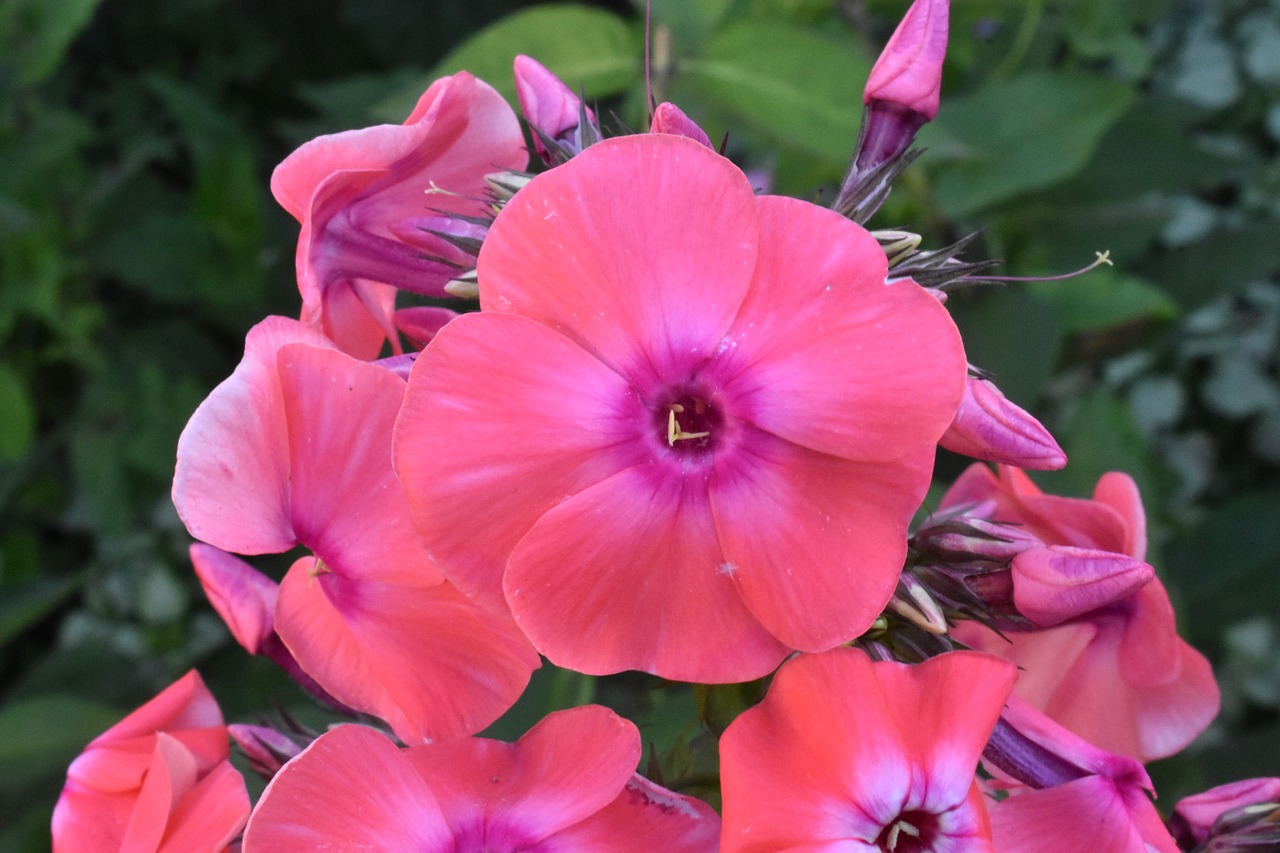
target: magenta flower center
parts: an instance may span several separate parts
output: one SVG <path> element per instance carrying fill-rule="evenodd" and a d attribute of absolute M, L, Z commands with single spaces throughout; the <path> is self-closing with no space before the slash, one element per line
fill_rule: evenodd
<path fill-rule="evenodd" d="M 673 450 L 682 453 L 705 453 L 713 449 L 718 439 L 718 434 L 723 423 L 723 416 L 708 400 L 708 396 L 693 390 L 672 395 L 666 403 L 655 411 L 655 426 L 662 441 Z"/>
<path fill-rule="evenodd" d="M 901 814 L 881 832 L 876 842 L 879 849 L 888 853 L 925 853 L 933 849 L 939 834 L 938 820 L 936 815 L 920 811 L 909 811 Z"/>

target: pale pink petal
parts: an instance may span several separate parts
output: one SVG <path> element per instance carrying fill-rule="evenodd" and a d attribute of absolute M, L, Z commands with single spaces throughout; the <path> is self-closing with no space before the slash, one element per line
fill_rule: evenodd
<path fill-rule="evenodd" d="M 250 814 L 250 802 L 244 779 L 229 762 L 222 762 L 190 789 L 176 806 L 168 821 L 168 827 L 158 853 L 191 853 L 202 850 L 221 851 L 240 834 Z"/>
<path fill-rule="evenodd" d="M 197 576 L 207 597 L 238 643 L 252 654 L 258 654 L 263 644 L 274 632 L 274 614 L 278 585 L 246 562 L 232 555 L 208 545 L 194 543 L 188 550 Z"/>
<path fill-rule="evenodd" d="M 324 734 L 288 764 L 270 781 L 249 821 L 245 834 L 244 848 L 255 853 L 302 853 L 306 851 L 368 850 L 387 851 L 453 851 L 453 837 L 432 792 L 401 751 L 386 736 L 361 726 L 343 725 Z"/>
<path fill-rule="evenodd" d="M 1099 479 L 1094 491 L 1094 500 L 1108 506 L 1119 514 L 1124 523 L 1126 534 L 1123 552 L 1138 559 L 1144 559 L 1147 545 L 1146 524 L 1146 516 L 1136 482 L 1127 474 L 1120 472 L 1108 472 Z"/>
<path fill-rule="evenodd" d="M 375 577 L 380 581 L 426 585 L 442 579 L 429 559 L 408 516 L 401 488 L 392 468 L 392 433 L 407 384 L 389 371 L 335 351 L 291 344 L 278 351 L 278 365 L 289 445 L 292 496 L 291 520 L 298 539 L 335 571 L 348 577 Z"/>
<path fill-rule="evenodd" d="M 153 756 L 140 788 L 120 850 L 131 851 L 157 851 L 164 835 L 170 814 L 180 800 L 195 784 L 197 777 L 197 766 L 195 758 L 182 744 L 160 731 L 155 737 Z"/>
<path fill-rule="evenodd" d="M 671 792 L 636 774 L 629 780 L 621 793 L 609 804 L 586 819 L 552 836 L 554 844 L 568 850 L 613 851 L 620 853 L 717 853 L 720 840 L 720 818 L 710 806 L 698 800 Z"/>
<path fill-rule="evenodd" d="M 217 387 L 195 411 L 179 439 L 173 489 L 173 502 L 192 537 L 240 555 L 284 552 L 297 542 L 292 524 L 289 485 L 289 453 L 276 364 L 276 351 L 286 343 L 301 342 L 322 348 L 332 346 L 322 335 L 293 320 L 270 316 L 248 332 L 244 357 L 231 376 Z"/>
<path fill-rule="evenodd" d="M 408 758 L 434 792 L 463 849 L 526 849 L 599 811 L 617 796 L 633 773 L 641 755 L 640 736 L 633 724 L 601 706 L 587 706 L 551 713 L 514 744 L 476 738 L 445 741 L 409 751 Z"/>
<path fill-rule="evenodd" d="M 480 609 L 445 582 L 417 585 L 348 578 L 333 572 L 314 576 L 316 561 L 305 557 L 294 564 L 281 585 L 277 614 L 277 631 L 304 670 L 341 702 L 384 719 L 407 744 L 474 733 L 492 722 L 518 699 L 539 659 L 510 620 Z"/>
<path fill-rule="evenodd" d="M 921 458 L 932 459 L 937 441 L 954 418 L 964 390 L 967 367 L 958 330 L 945 309 L 912 280 L 884 281 L 887 262 L 876 241 L 863 229 L 834 212 L 786 197 L 759 198 L 761 248 L 749 296 L 731 328 L 719 343 L 713 364 L 702 374 L 710 382 L 722 381 L 729 410 L 766 431 L 820 452 L 858 461 L 909 458 L 912 469 Z M 923 494 L 929 471 L 922 480 L 911 478 L 902 488 Z"/>
<path fill-rule="evenodd" d="M 788 650 L 763 629 L 742 603 L 716 535 L 704 479 L 698 476 L 675 476 L 662 465 L 641 465 L 626 470 L 549 510 L 519 543 L 508 564 L 503 586 L 514 617 L 540 651 L 558 665 L 596 675 L 635 668 L 671 679 L 704 682 L 742 681 L 763 676 L 780 662 Z M 699 654 L 690 654 L 688 644 L 696 636 Z"/>
<path fill-rule="evenodd" d="M 491 314 L 461 316 L 444 327 L 415 363 L 395 433 L 396 466 L 416 525 L 439 568 L 461 589 L 495 610 L 507 611 L 500 581 L 509 553 L 540 517 L 556 504 L 637 461 L 636 432 L 650 428 L 652 419 L 626 382 L 565 337 L 524 318 Z"/>
<path fill-rule="evenodd" d="M 661 392 L 671 376 L 687 376 L 711 354 L 727 331 L 746 294 L 756 257 L 758 228 L 754 197 L 746 178 L 731 162 L 691 140 L 662 133 L 613 138 L 592 146 L 573 159 L 573 169 L 557 168 L 538 176 L 509 202 L 495 221 L 478 261 L 481 306 L 487 311 L 516 312 L 569 336 L 634 383 L 642 393 Z"/>
<path fill-rule="evenodd" d="M 710 485 L 711 504 L 725 559 L 749 609 L 772 634 L 790 647 L 807 651 L 822 651 L 861 635 L 882 610 L 895 589 L 906 552 L 907 525 L 923 494 L 901 488 L 904 481 L 928 482 L 932 458 L 903 459 L 885 463 L 851 462 L 793 445 L 753 429 L 733 451 L 717 455 Z"/>

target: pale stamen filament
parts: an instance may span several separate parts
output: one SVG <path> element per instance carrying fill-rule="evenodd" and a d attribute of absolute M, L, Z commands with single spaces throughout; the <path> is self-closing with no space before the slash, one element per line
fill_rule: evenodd
<path fill-rule="evenodd" d="M 677 413 L 682 413 L 685 409 L 683 405 L 678 403 L 673 403 L 669 405 L 667 438 L 669 446 L 674 446 L 676 441 L 704 438 L 710 435 L 710 431 L 694 432 L 684 432 L 680 426 L 676 417 Z M 700 400 L 696 408 L 705 408 Z"/>
<path fill-rule="evenodd" d="M 886 841 L 886 846 L 889 851 L 895 851 L 897 847 L 900 834 L 905 834 L 918 839 L 921 834 L 919 829 L 904 820 L 898 820 L 890 829 Z"/>

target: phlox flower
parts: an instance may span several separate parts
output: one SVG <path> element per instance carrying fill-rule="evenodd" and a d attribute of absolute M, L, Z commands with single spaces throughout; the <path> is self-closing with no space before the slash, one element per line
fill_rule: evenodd
<path fill-rule="evenodd" d="M 755 197 L 741 170 L 697 141 L 675 135 L 645 134 L 598 142 L 565 164 L 534 178 L 497 216 L 479 257 L 481 313 L 461 316 L 443 328 L 415 363 L 397 429 L 396 463 L 419 530 L 442 571 L 466 593 L 515 619 L 541 652 L 560 665 L 594 675 L 635 668 L 675 679 L 710 682 L 747 680 L 768 673 L 792 649 L 824 651 L 865 631 L 893 593 L 905 556 L 906 528 L 929 483 L 937 439 L 955 416 L 967 371 L 959 335 L 945 308 L 909 279 L 886 284 L 886 258 L 868 232 L 831 211 L 786 197 Z"/>
<path fill-rule="evenodd" d="M 506 101 L 491 87 L 464 72 L 438 80 L 429 87 L 403 125 L 382 125 L 319 137 L 300 146 L 275 169 L 270 186 L 277 201 L 302 224 L 296 254 L 296 272 L 303 303 L 301 320 L 331 338 L 342 350 L 362 359 L 375 358 L 388 338 L 399 348 L 395 317 L 396 288 L 433 296 L 445 296 L 444 287 L 471 259 L 431 231 L 452 233 L 446 213 L 476 216 L 484 212 L 485 174 L 526 167 L 528 158 L 518 120 Z"/>
<path fill-rule="evenodd" d="M 665 790 L 634 773 L 642 751 L 636 726 L 597 705 L 552 713 L 513 744 L 478 738 L 455 739 L 401 750 L 382 734 L 360 726 L 345 725 L 327 732 L 281 769 L 266 789 L 246 829 L 245 849 L 259 853 L 329 850 L 421 851 L 427 853 L 594 851 L 606 853 L 715 853 L 719 837 L 719 819 L 707 804 Z"/>
<path fill-rule="evenodd" d="M 723 853 L 764 853 L 781 850 L 918 853 L 922 851 L 991 851 L 990 830 L 984 799 L 974 779 L 978 761 L 1016 676 L 1014 666 L 996 657 L 970 652 L 951 652 L 915 665 L 871 661 L 862 651 L 844 647 L 821 654 L 800 656 L 781 666 L 763 702 L 741 714 L 725 731 L 720 742 L 723 801 Z"/>
<path fill-rule="evenodd" d="M 1192 740 L 1216 715 L 1220 695 L 1207 660 L 1178 636 L 1172 606 L 1163 585 L 1154 577 L 1137 589 L 1039 630 L 1002 629 L 1007 640 L 977 623 L 963 623 L 954 630 L 956 638 L 974 648 L 1014 660 L 1023 670 L 1014 692 L 1069 730 L 1106 750 L 1146 761 L 1175 753 Z M 1107 553 L 1143 560 L 1146 549 L 1145 517 L 1135 483 L 1126 474 L 1110 473 L 1101 478 L 1090 501 L 1043 494 L 1021 470 L 1001 466 L 997 475 L 983 465 L 970 467 L 941 500 L 942 508 L 985 504 L 982 514 L 991 520 L 1019 525 L 1022 531 L 1077 558 L 1083 548 L 1104 557 Z M 1033 562 L 1046 556 L 1044 549 L 1031 549 L 1013 559 L 1014 597 L 1018 599 L 1019 559 L 1031 560 L 1028 569 L 1047 568 Z M 1106 574 L 1106 582 L 1123 591 L 1128 571 Z M 1047 614 L 1045 591 L 1030 585 L 1042 612 Z"/>
<path fill-rule="evenodd" d="M 67 779 L 51 819 L 54 853 L 154 853 L 221 852 L 238 835 L 249 814 L 249 798 L 243 778 L 230 764 L 228 731 L 215 700 L 195 671 L 191 671 L 91 742 L 68 768 Z"/>
<path fill-rule="evenodd" d="M 237 637 L 250 643 L 273 628 L 303 671 L 343 705 L 382 717 L 406 743 L 473 733 L 493 721 L 517 699 L 539 660 L 508 616 L 487 612 L 468 601 L 436 571 L 413 529 L 391 463 L 391 432 L 406 382 L 390 370 L 339 353 L 322 335 L 293 320 L 272 316 L 250 330 L 241 364 L 197 409 L 180 438 L 172 498 L 193 537 L 238 555 L 284 552 L 300 544 L 314 552 L 295 561 L 278 588 L 270 625 L 261 612 L 273 591 L 233 570 L 234 585 L 221 570 L 222 610 L 234 612 Z"/>

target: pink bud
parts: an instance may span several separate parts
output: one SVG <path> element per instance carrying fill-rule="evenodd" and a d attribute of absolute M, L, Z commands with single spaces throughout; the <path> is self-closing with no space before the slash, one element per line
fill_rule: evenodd
<path fill-rule="evenodd" d="M 570 157 L 584 149 L 584 130 L 581 126 L 583 112 L 593 129 L 596 123 L 595 116 L 589 108 L 584 108 L 581 101 L 566 84 L 544 66 L 528 56 L 518 55 L 514 61 L 514 77 L 521 110 L 529 124 L 534 129 L 533 140 L 538 154 L 545 162 L 552 163 L 556 158 L 544 142 L 544 138 L 563 146 Z"/>
<path fill-rule="evenodd" d="M 264 646 L 274 634 L 274 613 L 278 587 L 276 583 L 239 558 L 206 544 L 197 543 L 190 546 L 189 553 L 199 580 L 210 602 L 229 628 L 234 638 L 251 654 L 261 654 Z"/>
<path fill-rule="evenodd" d="M 654 133 L 663 133 L 687 137 L 696 141 L 709 148 L 715 149 L 708 135 L 676 105 L 669 102 L 664 102 L 657 107 L 654 113 L 650 130 Z"/>
<path fill-rule="evenodd" d="M 918 547 L 925 547 L 946 557 L 965 559 L 977 558 L 998 563 L 1007 563 L 1019 554 L 1031 548 L 1043 547 L 1043 542 L 1039 538 L 1016 525 L 993 522 L 975 515 L 957 516 L 938 525 L 936 531 L 926 527 L 914 538 Z"/>
<path fill-rule="evenodd" d="M 1066 456 L 1052 436 L 1034 417 L 1006 399 L 995 385 L 985 380 L 971 376 L 968 380 L 965 393 L 954 421 L 939 441 L 940 445 L 950 451 L 975 458 L 1036 470 L 1055 470 L 1066 465 Z"/>
<path fill-rule="evenodd" d="M 1149 564 L 1124 554 L 1077 547 L 1056 545 L 1025 550 L 1013 558 L 1012 571 L 1015 608 L 1040 628 L 1047 628 L 1126 598 L 1149 582 L 1155 573 Z"/>
<path fill-rule="evenodd" d="M 948 38 L 949 0 L 916 0 L 906 14 L 874 65 L 864 90 L 863 103 L 869 105 L 874 101 L 888 102 L 918 115 L 927 121 L 936 115 L 939 105 L 942 69 Z"/>
<path fill-rule="evenodd" d="M 1170 824 L 1176 835 L 1186 842 L 1186 850 L 1201 845 L 1208 839 L 1215 824 L 1226 813 L 1260 804 L 1268 804 L 1275 808 L 1275 804 L 1280 802 L 1280 778 L 1263 777 L 1243 780 L 1218 786 L 1202 793 L 1182 799 L 1176 804 Z"/>

